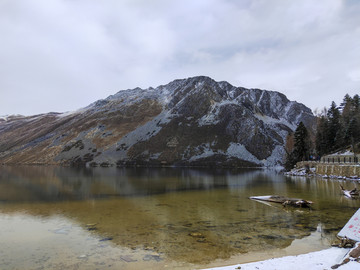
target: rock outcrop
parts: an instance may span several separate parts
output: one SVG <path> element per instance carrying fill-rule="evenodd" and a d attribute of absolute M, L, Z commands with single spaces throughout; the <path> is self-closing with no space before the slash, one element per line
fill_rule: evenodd
<path fill-rule="evenodd" d="M 0 122 L 0 162 L 4 164 L 44 164 L 122 166 L 132 165 L 155 166 L 173 165 L 178 166 L 234 166 L 238 167 L 259 166 L 272 166 L 281 165 L 285 156 L 284 147 L 286 135 L 294 130 L 301 120 L 309 129 L 314 129 L 315 119 L 310 109 L 302 104 L 287 99 L 285 95 L 278 92 L 236 87 L 226 82 L 217 82 L 207 77 L 195 77 L 173 81 L 157 88 L 124 90 L 77 111 L 69 113 L 51 113 L 25 117 L 21 116 L 2 118 Z"/>

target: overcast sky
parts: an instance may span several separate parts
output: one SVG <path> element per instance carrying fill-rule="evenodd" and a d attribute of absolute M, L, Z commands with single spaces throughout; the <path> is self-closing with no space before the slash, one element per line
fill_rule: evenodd
<path fill-rule="evenodd" d="M 360 0 L 300 0 L 296 1 L 274 0 L 142 0 L 0 0 L 0 115 L 17 114 L 29 115 L 53 111 L 62 112 L 75 110 L 124 89 L 154 87 L 178 79 L 201 75 L 206 75 L 218 81 L 227 81 L 235 86 L 280 91 L 290 99 L 303 103 L 312 109 L 328 107 L 333 100 L 339 104 L 347 92 L 352 96 L 360 91 Z"/>

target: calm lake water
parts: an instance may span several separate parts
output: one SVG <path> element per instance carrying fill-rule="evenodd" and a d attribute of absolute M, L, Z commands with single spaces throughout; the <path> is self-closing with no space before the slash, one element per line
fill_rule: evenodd
<path fill-rule="evenodd" d="M 339 187 L 339 182 L 347 188 L 353 188 L 355 183 L 344 181 L 287 177 L 269 170 L 215 170 L 162 168 L 158 169 L 136 168 L 71 168 L 40 166 L 4 167 L 0 168 L 0 269 L 199 269 L 212 266 L 220 266 L 265 259 L 277 256 L 292 255 L 328 248 L 338 232 L 360 206 L 360 200 L 349 200 L 342 196 Z M 249 196 L 273 194 L 306 199 L 315 202 L 312 209 L 293 209 L 274 204 L 268 205 L 248 199 Z"/>

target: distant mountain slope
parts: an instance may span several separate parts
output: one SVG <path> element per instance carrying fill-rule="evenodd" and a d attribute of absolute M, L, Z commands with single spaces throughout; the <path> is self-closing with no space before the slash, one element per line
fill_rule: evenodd
<path fill-rule="evenodd" d="M 295 129 L 299 122 L 303 121 L 307 127 L 313 128 L 315 119 L 310 109 L 303 105 L 287 99 L 285 95 L 272 91 L 235 87 L 226 82 L 217 82 L 207 77 L 194 77 L 174 81 L 156 88 L 124 90 L 72 113 L 51 113 L 26 117 L 5 117 L 0 119 L 0 162 L 7 164 L 19 163 L 24 164 L 102 165 L 148 165 L 152 166 L 167 165 L 192 166 L 274 166 L 282 164 L 284 156 L 284 145 L 287 134 Z"/>

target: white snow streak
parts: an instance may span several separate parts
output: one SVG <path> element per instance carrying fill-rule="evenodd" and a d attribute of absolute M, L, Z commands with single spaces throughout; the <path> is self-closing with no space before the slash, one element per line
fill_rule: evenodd
<path fill-rule="evenodd" d="M 259 160 L 246 149 L 244 145 L 237 143 L 230 143 L 230 145 L 227 150 L 226 153 L 230 156 L 238 158 L 244 160 L 259 164 L 260 162 Z"/>

